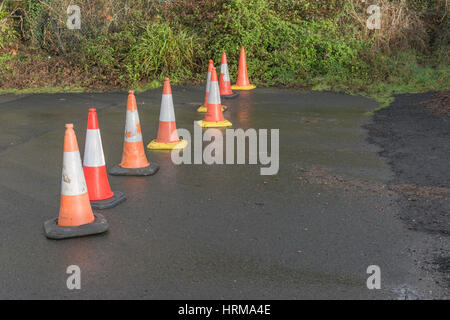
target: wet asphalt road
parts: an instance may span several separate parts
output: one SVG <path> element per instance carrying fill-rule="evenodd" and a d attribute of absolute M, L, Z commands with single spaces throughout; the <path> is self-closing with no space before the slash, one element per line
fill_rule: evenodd
<path fill-rule="evenodd" d="M 410 231 L 399 219 L 395 195 L 375 186 L 382 185 L 392 178 L 392 171 L 377 155 L 378 148 L 366 142 L 366 133 L 360 126 L 371 118 L 364 114 L 376 107 L 376 102 L 364 98 L 330 93 L 315 93 L 271 88 L 244 92 L 236 100 L 223 100 L 230 108 L 224 116 L 233 122 L 233 128 L 280 129 L 280 170 L 277 176 L 260 176 L 260 165 L 173 165 L 168 151 L 147 151 L 148 158 L 162 167 L 153 177 L 109 177 L 113 190 L 123 191 L 129 200 L 116 208 L 102 211 L 111 226 L 105 235 L 59 241 L 45 239 L 42 223 L 58 215 L 64 124 L 73 121 L 80 149 L 83 153 L 88 107 L 97 107 L 107 165 L 111 167 L 120 161 L 123 139 L 126 93 L 30 95 L 26 96 L 0 96 L 0 298 L 91 299 L 99 298 L 148 299 L 270 299 L 329 298 L 335 299 L 366 298 L 398 299 L 411 298 L 444 298 L 446 293 L 434 283 L 433 274 L 422 269 L 423 253 L 434 244 L 430 235 Z M 193 121 L 203 118 L 194 110 L 203 99 L 203 87 L 173 87 L 177 127 L 193 130 Z M 136 95 L 145 145 L 156 136 L 161 95 L 161 88 Z M 66 286 L 66 267 L 77 264 L 82 269 L 82 290 L 69 291 Z M 382 290 L 368 290 L 366 268 L 370 265 L 379 265 L 382 273 Z M 329 176 L 358 182 L 342 186 Z"/>

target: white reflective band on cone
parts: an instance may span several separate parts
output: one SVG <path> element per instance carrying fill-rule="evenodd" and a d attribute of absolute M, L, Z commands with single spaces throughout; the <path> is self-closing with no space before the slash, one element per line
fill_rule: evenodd
<path fill-rule="evenodd" d="M 173 103 L 172 95 L 170 94 L 163 94 L 162 97 L 160 113 L 160 117 L 159 120 L 165 122 L 173 122 L 175 121 L 175 117 Z"/>
<path fill-rule="evenodd" d="M 72 152 L 64 152 L 63 159 L 62 181 L 61 188 L 61 194 L 69 196 L 81 195 L 87 192 L 87 188 L 84 175 L 81 164 L 81 159 L 79 151 Z"/>
<path fill-rule="evenodd" d="M 83 165 L 87 167 L 98 167 L 105 166 L 105 161 L 101 137 L 99 129 L 88 129 L 86 133 L 86 142 L 84 154 L 84 158 Z"/>
<path fill-rule="evenodd" d="M 210 89 L 210 88 L 211 72 L 208 72 L 207 76 L 206 91 L 207 92 L 209 93 Z"/>
<path fill-rule="evenodd" d="M 228 69 L 228 65 L 226 64 L 222 64 L 221 67 L 221 74 L 224 74 L 223 80 L 226 82 L 229 82 L 230 80 Z"/>
<path fill-rule="evenodd" d="M 208 100 L 208 104 L 221 104 L 220 95 L 218 84 L 218 82 L 214 82 L 216 81 L 212 82 L 211 83 L 211 90 L 209 94 Z"/>
<path fill-rule="evenodd" d="M 127 110 L 126 117 L 125 136 L 124 140 L 127 142 L 138 142 L 142 141 L 142 134 L 138 132 L 137 127 L 137 126 L 140 122 L 139 121 L 139 116 L 137 111 L 131 111 Z"/>

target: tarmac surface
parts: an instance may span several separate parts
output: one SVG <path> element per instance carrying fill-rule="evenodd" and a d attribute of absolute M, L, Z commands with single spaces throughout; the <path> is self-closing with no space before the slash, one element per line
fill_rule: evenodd
<path fill-rule="evenodd" d="M 448 290 L 435 282 L 440 273 L 424 268 L 429 250 L 437 245 L 434 234 L 411 231 L 400 218 L 402 203 L 395 200 L 401 196 L 385 186 L 395 175 L 386 161 L 378 155 L 380 148 L 367 142 L 367 132 L 361 127 L 371 119 L 365 114 L 378 106 L 373 100 L 340 94 L 266 88 L 241 93 L 237 99 L 222 101 L 231 108 L 223 115 L 233 123 L 233 128 L 280 129 L 280 172 L 273 176 L 260 176 L 260 165 L 174 165 L 168 151 L 147 151 L 149 160 L 160 165 L 160 171 L 152 177 L 108 177 L 113 189 L 126 193 L 127 201 L 115 208 L 101 211 L 109 222 L 109 231 L 104 235 L 57 241 L 44 237 L 43 222 L 58 215 L 64 129 L 64 123 L 74 123 L 80 149 L 83 154 L 88 107 L 97 107 L 105 155 L 108 168 L 118 164 L 121 158 L 127 93 L 48 94 L 0 97 L 0 299 L 236 299 L 385 299 L 448 298 Z M 193 132 L 193 121 L 203 119 L 195 110 L 203 99 L 204 89 L 199 87 L 173 87 L 177 126 Z M 145 145 L 157 136 L 161 88 L 136 94 Z M 68 290 L 66 268 L 77 264 L 81 269 L 81 290 Z M 381 270 L 381 290 L 369 290 L 366 285 L 369 265 L 378 265 Z"/>

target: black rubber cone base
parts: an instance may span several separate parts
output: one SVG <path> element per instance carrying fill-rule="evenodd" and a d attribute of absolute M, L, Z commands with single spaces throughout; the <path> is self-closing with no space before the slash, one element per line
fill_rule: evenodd
<path fill-rule="evenodd" d="M 113 191 L 114 196 L 111 198 L 103 200 L 90 201 L 91 205 L 92 208 L 101 210 L 106 209 L 112 208 L 116 206 L 127 199 L 126 198 L 125 196 L 122 192 L 118 191 Z"/>
<path fill-rule="evenodd" d="M 221 98 L 228 99 L 236 98 L 239 94 L 239 92 L 233 92 L 233 94 L 229 95 L 221 95 Z"/>
<path fill-rule="evenodd" d="M 149 166 L 141 168 L 123 168 L 118 165 L 117 165 L 110 169 L 109 174 L 119 176 L 149 176 L 154 174 L 159 170 L 159 166 L 157 164 L 153 163 L 149 165 Z"/>
<path fill-rule="evenodd" d="M 95 220 L 91 223 L 74 227 L 68 227 L 58 226 L 57 223 L 58 218 L 52 219 L 45 222 L 44 225 L 45 234 L 47 238 L 56 240 L 86 236 L 98 234 L 106 232 L 108 228 L 108 224 L 105 218 L 100 214 L 96 213 L 94 214 Z"/>

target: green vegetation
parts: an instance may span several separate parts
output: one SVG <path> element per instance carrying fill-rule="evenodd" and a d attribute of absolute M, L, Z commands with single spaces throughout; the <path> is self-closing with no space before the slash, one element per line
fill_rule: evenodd
<path fill-rule="evenodd" d="M 9 12 L 7 11 L 7 7 L 4 3 L 0 3 L 0 50 L 3 50 L 11 46 L 18 35 L 14 27 L 11 26 L 9 19 Z"/>
<path fill-rule="evenodd" d="M 369 30 L 366 26 L 368 4 L 358 0 L 341 1 L 337 0 L 217 0 L 175 0 L 171 1 L 149 0 L 80 0 L 82 30 L 69 30 L 66 26 L 68 1 L 37 0 L 5 1 L 0 13 L 0 86 L 3 91 L 10 90 L 54 87 L 68 89 L 100 90 L 131 87 L 146 89 L 160 85 L 163 78 L 168 75 L 174 83 L 203 82 L 209 57 L 219 64 L 222 52 L 227 51 L 231 77 L 236 78 L 239 49 L 242 44 L 246 49 L 249 74 L 253 83 L 270 86 L 277 85 L 339 91 L 375 97 L 383 106 L 390 102 L 394 93 L 449 89 L 449 25 L 447 0 L 383 0 L 373 1 L 381 7 L 382 21 L 380 30 Z"/>

